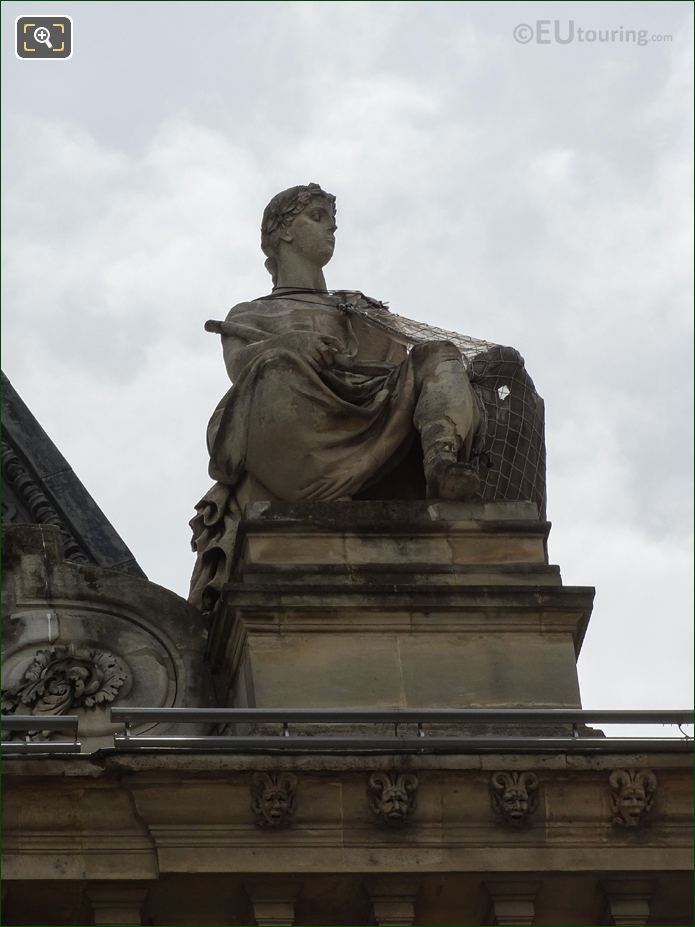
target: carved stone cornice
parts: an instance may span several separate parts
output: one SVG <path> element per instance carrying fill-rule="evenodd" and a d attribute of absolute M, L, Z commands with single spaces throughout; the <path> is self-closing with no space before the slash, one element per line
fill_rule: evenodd
<path fill-rule="evenodd" d="M 7 441 L 3 438 L 2 447 L 2 463 L 3 477 L 10 485 L 37 524 L 51 525 L 59 528 L 63 542 L 65 558 L 74 562 L 87 563 L 92 562 L 89 557 L 61 518 L 53 503 L 46 494 L 42 486 L 30 469 L 22 460 Z M 11 515 L 9 520 L 13 521 Z"/>

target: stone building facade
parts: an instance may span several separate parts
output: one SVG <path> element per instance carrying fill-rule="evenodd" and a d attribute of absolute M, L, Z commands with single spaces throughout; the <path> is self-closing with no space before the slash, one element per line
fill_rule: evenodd
<path fill-rule="evenodd" d="M 5 381 L 3 454 L 5 495 L 3 711 L 7 718 L 32 716 L 32 730 L 6 730 L 3 919 L 5 924 L 547 924 L 692 924 L 692 785 L 690 752 L 676 739 L 619 743 L 583 722 L 576 664 L 592 608 L 593 589 L 566 586 L 546 555 L 549 526 L 532 502 L 255 503 L 246 510 L 237 535 L 233 573 L 212 616 L 150 581 L 10 385 Z M 77 715 L 79 753 L 61 749 L 65 733 L 42 730 L 39 722 Z M 118 713 L 138 708 L 160 711 L 154 719 L 132 719 L 128 742 Z M 245 710 L 247 715 L 205 716 L 212 707 Z M 201 709 L 195 717 L 175 716 L 180 708 Z"/>

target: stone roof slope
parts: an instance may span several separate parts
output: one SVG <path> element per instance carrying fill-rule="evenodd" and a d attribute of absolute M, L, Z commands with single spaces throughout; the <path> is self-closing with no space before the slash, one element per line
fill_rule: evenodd
<path fill-rule="evenodd" d="M 3 522 L 17 524 L 45 524 L 57 526 L 61 531 L 66 559 L 76 562 L 89 563 L 139 576 L 146 576 L 133 555 L 60 452 L 23 401 L 6 376 L 2 372 L 2 418 Z"/>

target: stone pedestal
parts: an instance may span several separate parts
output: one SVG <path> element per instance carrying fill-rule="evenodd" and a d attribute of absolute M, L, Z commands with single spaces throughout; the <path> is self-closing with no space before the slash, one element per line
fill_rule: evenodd
<path fill-rule="evenodd" d="M 558 567 L 549 565 L 546 544 L 550 524 L 540 521 L 532 503 L 471 504 L 424 502 L 257 503 L 249 507 L 239 529 L 233 581 L 224 590 L 211 630 L 210 659 L 220 682 L 223 702 L 236 707 L 354 708 L 483 707 L 580 707 L 576 663 L 593 601 L 593 588 L 563 586 Z"/>

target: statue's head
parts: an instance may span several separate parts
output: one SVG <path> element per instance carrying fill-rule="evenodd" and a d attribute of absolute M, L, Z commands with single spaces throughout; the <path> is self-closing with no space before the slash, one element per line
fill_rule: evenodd
<path fill-rule="evenodd" d="M 267 258 L 265 265 L 276 283 L 278 260 L 282 248 L 299 252 L 319 267 L 325 266 L 332 256 L 335 244 L 335 230 L 336 200 L 334 196 L 322 190 L 317 183 L 288 188 L 274 196 L 264 210 L 261 228 L 261 247 Z"/>

